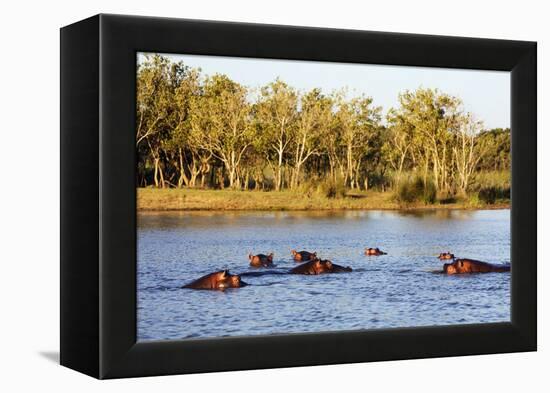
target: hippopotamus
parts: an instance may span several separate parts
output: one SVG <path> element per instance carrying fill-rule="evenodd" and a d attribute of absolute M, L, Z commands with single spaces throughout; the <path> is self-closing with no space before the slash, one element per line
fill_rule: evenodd
<path fill-rule="evenodd" d="M 345 267 L 335 264 L 328 260 L 315 259 L 298 266 L 290 270 L 290 274 L 318 275 L 321 274 L 330 273 L 351 272 L 353 268 Z"/>
<path fill-rule="evenodd" d="M 438 259 L 443 260 L 448 260 L 455 259 L 455 255 L 451 253 L 449 251 L 445 253 L 440 253 L 438 257 Z"/>
<path fill-rule="evenodd" d="M 188 284 L 183 286 L 183 288 L 198 289 L 223 290 L 227 288 L 238 288 L 246 286 L 247 284 L 241 280 L 240 276 L 236 274 L 234 275 L 230 274 L 228 270 L 220 271 L 208 274 Z"/>
<path fill-rule="evenodd" d="M 480 261 L 476 260 L 463 258 L 464 259 L 456 259 L 451 263 L 445 263 L 443 267 L 443 272 L 447 274 L 479 273 L 500 272 L 506 272 L 510 271 L 510 265 L 498 265 Z"/>
<path fill-rule="evenodd" d="M 249 254 L 250 266 L 257 267 L 267 267 L 272 266 L 273 260 L 273 253 L 268 254 L 270 255 L 259 254 L 255 255 Z"/>
<path fill-rule="evenodd" d="M 312 252 L 305 251 L 301 251 L 297 252 L 296 250 L 291 250 L 293 257 L 296 262 L 305 262 L 307 261 L 314 260 L 318 257 L 317 256 L 316 252 L 310 253 Z"/>
<path fill-rule="evenodd" d="M 382 251 L 378 248 L 366 248 L 365 251 L 365 255 L 370 256 L 375 256 L 386 255 L 387 253 Z"/>

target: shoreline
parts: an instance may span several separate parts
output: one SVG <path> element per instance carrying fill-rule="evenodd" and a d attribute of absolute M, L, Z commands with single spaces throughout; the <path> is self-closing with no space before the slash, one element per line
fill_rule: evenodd
<path fill-rule="evenodd" d="M 203 208 L 139 208 L 136 210 L 140 213 L 171 212 L 323 212 L 366 211 L 418 211 L 441 210 L 467 211 L 490 210 L 509 210 L 511 205 L 501 204 L 497 205 L 488 205 L 484 207 L 466 207 L 456 206 L 448 207 L 444 206 L 432 205 L 414 207 L 378 208 L 374 207 L 370 208 L 335 208 L 317 209 L 313 208 L 303 209 L 287 209 L 283 208 L 277 209 L 260 208 L 254 209 L 225 209 Z"/>
<path fill-rule="evenodd" d="M 511 201 L 502 201 L 491 204 L 479 203 L 473 204 L 469 201 L 458 202 L 443 204 L 438 203 L 426 205 L 421 203 L 407 204 L 400 204 L 393 200 L 392 192 L 366 191 L 352 194 L 348 197 L 340 198 L 330 198 L 315 196 L 305 196 L 296 192 L 284 191 L 243 191 L 221 190 L 179 189 L 167 189 L 137 188 L 137 212 L 174 212 L 197 211 L 288 211 L 377 211 L 397 211 L 458 210 L 490 210 L 511 209 Z"/>

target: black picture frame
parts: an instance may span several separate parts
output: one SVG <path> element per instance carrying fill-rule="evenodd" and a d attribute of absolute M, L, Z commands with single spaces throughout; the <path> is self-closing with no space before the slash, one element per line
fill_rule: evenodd
<path fill-rule="evenodd" d="M 314 365 L 528 351 L 537 349 L 536 167 L 536 42 L 515 41 L 357 31 L 127 16 L 104 14 L 61 28 L 61 364 L 97 378 L 111 378 Z M 512 237 L 511 323 L 498 323 L 390 329 L 149 342 L 136 342 L 136 175 L 135 128 L 136 52 L 149 52 L 268 58 L 511 71 L 512 191 L 511 218 Z"/>

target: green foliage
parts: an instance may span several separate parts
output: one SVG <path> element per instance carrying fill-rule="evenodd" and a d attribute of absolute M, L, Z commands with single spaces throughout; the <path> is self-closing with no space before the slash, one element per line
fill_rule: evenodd
<path fill-rule="evenodd" d="M 328 198 L 344 198 L 346 195 L 346 186 L 343 177 L 338 176 L 336 179 L 328 178 L 320 181 L 317 187 L 317 192 L 321 195 Z"/>
<path fill-rule="evenodd" d="M 207 75 L 180 62 L 175 63 L 160 55 L 148 55 L 137 66 L 137 109 L 136 146 L 138 158 L 137 167 L 137 184 L 141 187 L 152 185 L 157 188 L 198 188 L 291 191 L 305 196 L 337 199 L 374 189 L 382 191 L 393 188 L 399 201 L 406 203 L 433 203 L 438 199 L 448 203 L 475 195 L 479 203 L 506 200 L 510 189 L 509 175 L 501 175 L 510 168 L 510 131 L 506 129 L 483 130 L 481 123 L 463 109 L 461 100 L 436 89 L 423 88 L 401 92 L 397 106 L 386 113 L 386 123 L 382 122 L 382 108 L 376 106 L 373 98 L 365 95 L 353 98 L 344 90 L 328 94 L 317 88 L 301 92 L 279 79 L 255 90 L 240 84 L 223 74 Z M 419 174 L 411 180 L 411 173 Z"/>
<path fill-rule="evenodd" d="M 476 196 L 479 203 L 492 204 L 504 202 L 508 202 L 510 200 L 511 180 L 510 178 L 511 174 L 507 169 L 502 171 L 481 171 L 476 174 L 472 186 L 472 190 L 471 194 Z"/>
<path fill-rule="evenodd" d="M 500 186 L 506 188 L 510 188 L 511 184 L 511 172 L 508 170 L 503 170 L 501 171 L 480 171 L 476 172 L 472 182 L 471 189 L 473 191 L 478 191 L 483 188 L 494 187 Z"/>
<path fill-rule="evenodd" d="M 476 139 L 476 146 L 478 155 L 483 150 L 478 164 L 477 169 L 481 171 L 502 171 L 510 169 L 511 161 L 510 149 L 511 145 L 511 138 L 510 129 L 502 129 L 499 128 L 481 132 Z"/>
<path fill-rule="evenodd" d="M 299 183 L 299 184 L 295 189 L 296 192 L 300 195 L 309 197 L 313 197 L 317 192 L 320 181 L 318 177 L 311 177 L 307 179 L 305 179 Z"/>
<path fill-rule="evenodd" d="M 480 189 L 477 193 L 479 200 L 487 204 L 493 204 L 497 202 L 508 201 L 510 198 L 510 187 L 494 186 L 491 187 L 484 187 Z"/>
<path fill-rule="evenodd" d="M 432 204 L 436 202 L 436 195 L 437 191 L 435 183 L 429 179 L 428 180 L 424 185 L 424 191 L 422 199 L 425 204 Z"/>
<path fill-rule="evenodd" d="M 436 202 L 437 191 L 434 182 L 429 178 L 425 183 L 421 176 L 417 176 L 412 179 L 405 179 L 401 181 L 397 188 L 396 198 L 399 202 L 408 203 L 421 202 L 425 204 L 432 204 Z"/>

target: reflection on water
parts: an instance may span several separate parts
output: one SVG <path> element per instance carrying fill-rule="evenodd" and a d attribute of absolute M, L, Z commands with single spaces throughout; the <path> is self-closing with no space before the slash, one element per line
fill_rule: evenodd
<path fill-rule="evenodd" d="M 251 335 L 471 323 L 510 321 L 510 273 L 454 276 L 430 273 L 443 265 L 436 257 L 441 251 L 452 251 L 455 255 L 499 263 L 510 262 L 510 210 L 473 211 L 465 210 L 430 210 L 418 211 L 182 212 L 144 213 L 138 214 L 138 338 L 142 340 Z M 318 251 L 320 257 L 354 268 L 352 273 L 318 276 L 298 276 L 282 274 L 248 275 L 242 278 L 251 286 L 225 291 L 196 291 L 179 288 L 184 284 L 207 273 L 221 269 L 229 269 L 233 273 L 258 271 L 248 266 L 248 253 L 275 253 L 276 272 L 284 273 L 297 264 L 291 260 L 290 249 Z M 389 253 L 385 256 L 367 257 L 362 254 L 365 247 L 379 247 Z"/>

